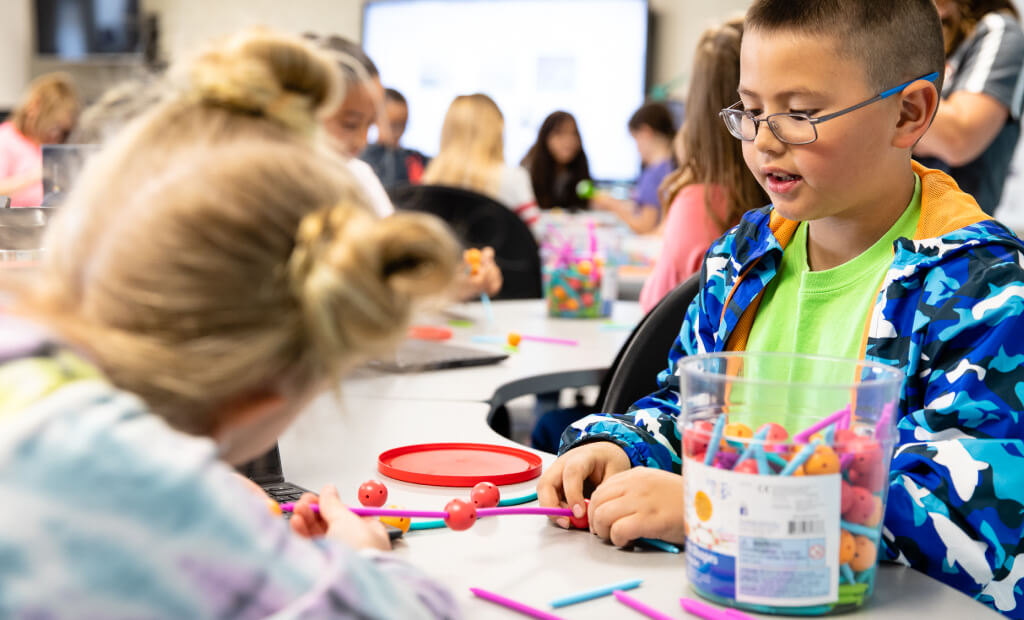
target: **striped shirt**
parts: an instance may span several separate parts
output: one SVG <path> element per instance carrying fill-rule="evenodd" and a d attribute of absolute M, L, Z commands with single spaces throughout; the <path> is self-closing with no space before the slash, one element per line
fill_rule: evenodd
<path fill-rule="evenodd" d="M 265 501 L 244 487 L 230 468 L 218 458 L 215 442 L 175 431 L 134 396 L 113 388 L 82 360 L 45 342 L 27 342 L 33 328 L 0 316 L 0 438 L 0 492 L 9 504 L 0 516 L 0 617 L 7 618 L 357 618 L 450 618 L 459 615 L 448 592 L 414 568 L 390 554 L 355 550 L 328 538 L 309 540 L 293 534 L 284 520 L 269 513 Z"/>
<path fill-rule="evenodd" d="M 947 76 L 943 89 L 943 98 L 947 98 L 956 92 L 978 93 L 988 95 L 1005 106 L 1009 114 L 1008 121 L 985 151 L 975 160 L 957 168 L 945 167 L 965 192 L 972 194 L 986 213 L 992 214 L 998 204 L 1020 132 L 1021 113 L 1024 108 L 1024 34 L 1019 23 L 1010 13 L 993 11 L 980 20 L 971 36 L 961 43 L 948 59 Z"/>
<path fill-rule="evenodd" d="M 497 193 L 494 198 L 511 209 L 529 226 L 535 237 L 540 238 L 540 211 L 535 198 L 529 173 L 523 168 L 518 166 L 505 166 L 501 171 Z"/>

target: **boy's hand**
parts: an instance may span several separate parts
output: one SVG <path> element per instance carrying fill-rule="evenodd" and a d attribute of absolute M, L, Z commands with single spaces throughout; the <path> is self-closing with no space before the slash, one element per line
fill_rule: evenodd
<path fill-rule="evenodd" d="M 329 485 L 323 488 L 318 498 L 310 494 L 304 494 L 296 504 L 290 523 L 294 531 L 304 537 L 325 536 L 339 540 L 356 549 L 375 549 L 387 551 L 391 549 L 391 544 L 386 531 L 380 521 L 372 517 L 361 518 L 352 512 L 341 501 L 336 487 Z M 314 513 L 309 506 L 315 500 L 319 505 L 319 513 Z"/>
<path fill-rule="evenodd" d="M 600 485 L 615 474 L 629 470 L 631 466 L 630 460 L 624 451 L 614 443 L 607 441 L 597 441 L 575 448 L 559 457 L 540 478 L 537 489 L 539 504 L 543 506 L 572 508 L 575 516 L 582 517 L 586 510 L 583 493 L 583 485 L 585 480 L 596 486 Z M 553 520 L 560 526 L 567 529 L 570 525 L 569 518 L 559 517 Z"/>
<path fill-rule="evenodd" d="M 685 542 L 683 477 L 677 474 L 647 467 L 637 467 L 613 476 L 596 489 L 591 498 L 588 516 L 591 531 L 603 539 L 610 539 L 616 546 L 623 546 L 640 537 L 653 538 L 680 544 Z"/>

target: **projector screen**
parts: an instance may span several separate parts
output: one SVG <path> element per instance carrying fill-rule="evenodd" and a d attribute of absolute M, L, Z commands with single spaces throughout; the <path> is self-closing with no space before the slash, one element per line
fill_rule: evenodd
<path fill-rule="evenodd" d="M 401 92 L 409 101 L 409 122 L 402 144 L 431 156 L 437 152 L 444 115 L 454 96 L 482 92 L 495 99 L 505 118 L 505 154 L 508 164 L 518 164 L 536 138 L 541 122 L 551 112 L 562 108 L 576 116 L 593 177 L 600 180 L 633 180 L 640 171 L 639 155 L 626 127 L 628 119 L 644 99 L 648 22 L 647 0 L 384 0 L 365 4 L 362 46 L 380 70 L 382 83 Z"/>

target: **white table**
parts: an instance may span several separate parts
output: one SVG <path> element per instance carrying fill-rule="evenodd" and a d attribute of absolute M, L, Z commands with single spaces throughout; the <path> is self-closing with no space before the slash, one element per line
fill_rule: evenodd
<path fill-rule="evenodd" d="M 394 550 L 452 589 L 469 619 L 506 618 L 510 620 L 524 617 L 473 597 L 468 590 L 472 585 L 491 590 L 543 609 L 554 598 L 609 583 L 642 577 L 645 583 L 631 594 L 675 618 L 687 618 L 678 605 L 679 596 L 693 596 L 686 586 L 684 556 L 652 551 L 622 551 L 582 531 L 566 531 L 549 524 L 544 517 L 510 516 L 483 520 L 467 531 L 455 532 L 445 529 L 409 532 Z M 485 425 L 488 406 L 484 403 L 361 398 L 348 396 L 340 404 L 327 395 L 314 402 L 281 439 L 282 457 L 289 480 L 316 490 L 326 483 L 336 483 L 344 500 L 353 501 L 358 484 L 373 477 L 386 481 L 390 502 L 412 509 L 440 510 L 453 497 L 468 497 L 468 490 L 415 485 L 383 478 L 376 471 L 376 455 L 387 449 L 407 444 L 438 441 L 474 441 L 512 445 Z M 916 620 L 923 618 L 997 619 L 1002 617 L 956 591 L 910 569 L 886 565 L 880 569 L 874 597 L 864 610 L 848 616 L 859 619 Z M 642 618 L 607 597 L 558 610 L 564 618 Z M 520 496 L 533 490 L 534 482 L 501 487 L 503 497 Z M 540 454 L 546 466 L 554 457 Z"/>
<path fill-rule="evenodd" d="M 343 381 L 342 389 L 347 395 L 377 398 L 487 402 L 496 406 L 519 396 L 597 384 L 630 333 L 630 329 L 642 316 L 639 306 L 632 302 L 616 302 L 610 320 L 549 318 L 543 300 L 492 302 L 495 324 L 489 327 L 483 307 L 479 302 L 452 307 L 453 312 L 471 319 L 476 323 L 471 328 L 453 327 L 454 336 L 450 343 L 480 348 L 502 348 L 498 345 L 479 344 L 472 341 L 474 335 L 493 335 L 504 340 L 509 332 L 539 336 L 578 340 L 578 347 L 524 341 L 508 359 L 496 365 L 408 374 L 395 374 L 363 369 L 356 371 Z M 433 325 L 444 325 L 444 321 L 432 321 Z"/>

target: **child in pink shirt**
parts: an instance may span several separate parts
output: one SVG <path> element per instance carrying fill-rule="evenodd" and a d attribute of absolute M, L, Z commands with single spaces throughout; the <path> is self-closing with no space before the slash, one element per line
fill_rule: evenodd
<path fill-rule="evenodd" d="M 649 311 L 670 291 L 699 269 L 705 252 L 713 241 L 738 222 L 744 211 L 766 205 L 769 200 L 744 163 L 740 144 L 733 138 L 718 117 L 719 111 L 735 102 L 739 80 L 739 56 L 742 33 L 742 19 L 735 19 L 705 32 L 698 44 L 686 106 L 686 119 L 673 144 L 681 167 L 665 179 L 659 193 L 666 197 L 667 215 L 663 229 L 663 250 L 641 292 L 640 303 L 644 311 Z"/>
<path fill-rule="evenodd" d="M 47 74 L 33 81 L 22 101 L 12 114 L 10 120 L 0 125 L 0 195 L 9 195 L 13 207 L 40 206 L 43 198 L 42 181 L 42 144 L 63 143 L 74 124 L 78 109 L 76 96 L 69 78 L 62 74 Z"/>

